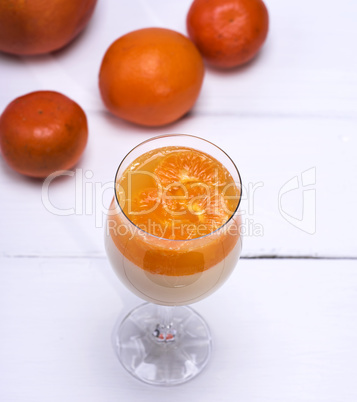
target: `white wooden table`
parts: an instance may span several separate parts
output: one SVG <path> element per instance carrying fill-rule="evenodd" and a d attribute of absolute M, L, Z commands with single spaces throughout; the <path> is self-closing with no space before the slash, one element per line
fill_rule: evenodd
<path fill-rule="evenodd" d="M 87 30 L 69 47 L 52 55 L 34 58 L 17 58 L 0 54 L 0 111 L 15 97 L 40 89 L 58 90 L 77 101 L 85 110 L 89 119 L 90 137 L 87 149 L 73 176 L 51 182 L 49 200 L 42 196 L 42 183 L 16 174 L 0 158 L 1 218 L 0 256 L 0 402 L 90 402 L 171 400 L 268 402 L 355 402 L 357 398 L 357 246 L 355 231 L 357 223 L 356 201 L 357 195 L 357 2 L 342 0 L 338 3 L 328 0 L 265 0 L 272 18 L 268 42 L 255 61 L 237 71 L 219 72 L 208 68 L 201 95 L 192 113 L 170 126 L 158 129 L 145 129 L 128 124 L 107 114 L 101 102 L 97 86 L 97 76 L 102 56 L 111 42 L 126 32 L 146 26 L 163 26 L 185 33 L 185 17 L 191 0 L 139 0 L 133 1 L 101 0 Z M 114 275 L 104 253 L 102 228 L 105 209 L 112 195 L 112 180 L 118 163 L 131 148 L 145 139 L 164 133 L 188 133 L 211 140 L 228 152 L 241 170 L 247 196 L 242 205 L 246 227 L 243 257 L 229 281 L 217 293 L 193 306 L 206 318 L 213 332 L 214 350 L 211 362 L 203 374 L 177 389 L 162 389 L 142 384 L 129 376 L 116 359 L 109 339 L 115 322 L 141 301 L 124 288 Z"/>

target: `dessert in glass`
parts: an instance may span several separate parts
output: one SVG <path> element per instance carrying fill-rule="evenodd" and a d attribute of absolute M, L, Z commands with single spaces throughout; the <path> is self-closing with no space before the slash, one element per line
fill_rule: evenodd
<path fill-rule="evenodd" d="M 236 166 L 227 154 L 211 142 L 193 136 L 176 134 L 155 137 L 140 144 L 127 154 L 119 166 L 115 178 L 115 194 L 108 213 L 105 235 L 106 251 L 114 271 L 127 288 L 147 302 L 133 310 L 114 330 L 114 345 L 119 359 L 128 372 L 146 383 L 162 385 L 180 384 L 196 376 L 207 364 L 211 351 L 211 336 L 205 321 L 187 305 L 207 297 L 222 285 L 232 272 L 239 258 L 242 245 L 240 230 L 241 220 L 238 210 L 241 198 L 241 178 Z"/>

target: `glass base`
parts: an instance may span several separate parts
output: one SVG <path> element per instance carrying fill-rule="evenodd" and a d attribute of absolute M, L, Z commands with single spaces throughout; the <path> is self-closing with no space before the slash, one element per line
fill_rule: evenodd
<path fill-rule="evenodd" d="M 181 384 L 193 378 L 201 372 L 208 362 L 211 352 L 212 342 L 209 329 L 202 317 L 187 306 L 167 307 L 146 303 L 132 310 L 121 323 L 116 324 L 113 334 L 113 341 L 116 352 L 120 361 L 126 370 L 136 378 L 146 383 L 167 386 Z"/>

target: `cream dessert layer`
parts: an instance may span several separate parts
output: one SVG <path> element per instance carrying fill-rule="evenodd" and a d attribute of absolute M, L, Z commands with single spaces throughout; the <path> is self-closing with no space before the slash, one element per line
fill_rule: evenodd
<path fill-rule="evenodd" d="M 187 305 L 198 301 L 206 297 L 215 291 L 225 282 L 232 272 L 240 256 L 242 245 L 241 237 L 239 237 L 235 245 L 225 258 L 215 265 L 203 271 L 188 275 L 176 276 L 152 273 L 138 266 L 128 259 L 119 251 L 114 242 L 111 235 L 106 235 L 105 242 L 106 251 L 114 270 L 126 287 L 139 297 L 149 302 L 164 305 Z"/>

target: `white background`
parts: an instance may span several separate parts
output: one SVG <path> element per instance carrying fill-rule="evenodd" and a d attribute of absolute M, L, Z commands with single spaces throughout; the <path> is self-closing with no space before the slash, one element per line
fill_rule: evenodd
<path fill-rule="evenodd" d="M 255 60 L 242 68 L 224 72 L 207 68 L 202 92 L 192 112 L 179 121 L 163 128 L 151 129 L 134 126 L 110 115 L 101 103 L 97 83 L 98 71 L 105 50 L 118 37 L 134 29 L 152 26 L 166 27 L 185 33 L 185 19 L 191 0 L 100 0 L 94 15 L 85 32 L 68 47 L 51 55 L 23 58 L 0 54 L 0 112 L 14 98 L 35 90 L 57 90 L 77 101 L 87 113 L 90 132 L 88 146 L 74 176 L 54 181 L 50 187 L 50 200 L 55 209 L 76 209 L 68 216 L 53 215 L 43 203 L 41 181 L 25 178 L 14 172 L 0 158 L 1 224 L 0 251 L 0 400 L 6 402 L 152 400 L 242 401 L 246 402 L 275 401 L 357 401 L 357 388 L 354 377 L 357 370 L 357 244 L 355 236 L 357 184 L 357 3 L 350 0 L 333 1 L 329 0 L 266 0 L 270 15 L 270 30 L 267 42 Z M 228 152 L 240 170 L 246 190 L 256 185 L 254 196 L 243 202 L 248 233 L 245 237 L 243 257 L 229 281 L 215 294 L 194 306 L 208 321 L 214 336 L 214 353 L 209 366 L 201 376 L 176 390 L 151 387 L 133 380 L 116 361 L 110 342 L 111 331 L 116 320 L 141 302 L 121 285 L 112 272 L 104 252 L 102 223 L 105 209 L 112 196 L 111 185 L 117 165 L 129 150 L 143 140 L 164 133 L 188 133 L 211 140 Z M 279 192 L 285 184 L 296 177 L 301 187 L 282 195 L 281 209 L 298 220 L 310 215 L 309 227 L 316 227 L 312 235 L 286 221 L 279 209 Z M 301 186 L 301 174 L 308 170 L 316 173 L 316 183 L 305 188 Z M 312 210 L 304 201 L 304 189 L 317 196 Z M 97 208 L 91 212 L 91 199 Z"/>

